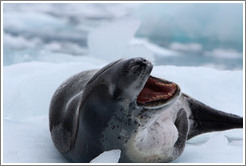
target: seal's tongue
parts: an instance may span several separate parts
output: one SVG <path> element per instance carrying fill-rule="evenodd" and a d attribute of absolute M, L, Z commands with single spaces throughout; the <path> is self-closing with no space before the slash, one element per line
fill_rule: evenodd
<path fill-rule="evenodd" d="M 177 88 L 177 85 L 173 83 L 150 76 L 147 81 L 144 87 L 140 93 L 137 99 L 137 103 L 141 105 L 147 105 L 151 104 L 151 105 L 156 102 L 161 102 L 165 103 L 166 101 L 174 96 Z"/>

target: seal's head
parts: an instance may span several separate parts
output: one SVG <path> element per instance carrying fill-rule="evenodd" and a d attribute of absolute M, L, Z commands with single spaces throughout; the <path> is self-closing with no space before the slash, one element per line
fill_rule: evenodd
<path fill-rule="evenodd" d="M 104 89 L 107 89 L 107 93 L 113 98 L 118 101 L 122 100 L 126 100 L 131 101 L 137 98 L 140 89 L 142 89 L 144 84 L 147 80 L 152 69 L 152 64 L 148 61 L 142 58 L 134 58 L 132 59 L 126 59 L 128 60 L 122 59 L 118 60 L 107 65 L 98 71 L 89 81 L 85 87 L 84 95 L 90 94 L 94 89 L 100 86 L 104 86 Z"/>
<path fill-rule="evenodd" d="M 129 100 L 129 102 L 134 101 L 138 107 L 146 108 L 150 109 L 163 107 L 167 105 L 179 96 L 180 92 L 180 89 L 178 85 L 172 82 L 159 78 L 154 77 L 150 75 L 152 70 L 153 66 L 149 61 L 143 58 L 133 58 L 128 60 L 123 59 L 113 62 L 104 67 L 95 74 L 87 84 L 87 90 L 99 85 L 100 84 L 104 84 L 108 89 L 110 95 L 117 99 L 122 100 Z M 94 85 L 95 81 L 97 83 Z"/>

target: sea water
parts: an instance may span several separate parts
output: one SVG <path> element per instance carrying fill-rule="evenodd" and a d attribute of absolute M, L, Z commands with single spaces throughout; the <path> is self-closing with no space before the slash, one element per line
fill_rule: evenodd
<path fill-rule="evenodd" d="M 82 3 L 54 4 L 48 3 L 38 4 L 12 3 L 3 5 L 3 61 L 4 66 L 18 63 L 44 60 L 42 56 L 52 55 L 44 61 L 51 61 L 56 54 L 76 57 L 87 55 L 91 51 L 88 47 L 88 36 L 90 32 L 106 23 L 110 24 L 123 19 L 125 20 L 133 18 L 139 22 L 139 26 L 130 35 L 135 38 L 139 39 L 143 39 L 163 49 L 175 52 L 180 56 L 164 55 L 160 55 L 159 52 L 154 52 L 153 56 L 157 65 L 194 66 L 202 66 L 211 67 L 219 69 L 241 70 L 243 66 L 243 4 L 224 3 L 205 4 L 201 3 L 180 3 L 144 4 L 139 3 L 129 4 L 125 3 L 119 4 L 104 4 Z M 103 35 L 106 38 L 98 38 L 103 45 L 113 34 L 109 32 Z M 126 53 L 120 57 L 128 57 L 127 53 L 129 54 L 133 53 L 137 56 L 141 56 L 141 52 L 136 51 Z M 130 31 L 133 29 L 126 27 L 130 24 L 122 24 L 122 28 L 126 28 Z M 111 48 L 115 48 L 115 42 L 109 43 Z M 119 49 L 118 52 L 124 52 Z"/>

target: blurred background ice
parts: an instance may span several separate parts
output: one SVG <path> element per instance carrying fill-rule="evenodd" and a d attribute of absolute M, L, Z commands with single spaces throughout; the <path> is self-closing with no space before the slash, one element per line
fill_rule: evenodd
<path fill-rule="evenodd" d="M 145 4 L 137 3 L 81 3 L 51 4 L 47 3 L 39 4 L 34 4 L 12 3 L 3 5 L 3 13 L 4 65 L 8 65 L 36 60 L 41 61 L 49 61 L 62 62 L 74 57 L 89 55 L 93 55 L 110 60 L 114 58 L 125 56 L 132 56 L 139 51 L 154 60 L 156 64 L 161 65 L 165 64 L 181 66 L 206 66 L 221 69 L 227 69 L 234 70 L 242 69 L 243 49 L 243 5 L 239 3 L 172 3 L 155 4 L 149 3 Z M 134 40 L 127 44 L 129 39 Z M 102 53 L 102 49 L 106 52 Z"/>
<path fill-rule="evenodd" d="M 152 74 L 178 83 L 182 91 L 215 108 L 228 112 L 243 116 L 243 3 L 237 3 L 145 3 L 56 3 L 3 3 L 3 120 L 3 162 L 8 163 L 30 163 L 68 162 L 55 148 L 50 137 L 48 121 L 49 102 L 56 88 L 68 77 L 80 71 L 101 67 L 115 59 L 133 57 L 144 57 L 155 63 Z M 173 162 L 192 163 L 219 163 L 223 162 L 238 163 L 243 162 L 243 129 L 205 134 L 188 141 L 183 154 Z M 120 151 L 116 149 L 102 154 L 91 162 L 118 162 Z"/>

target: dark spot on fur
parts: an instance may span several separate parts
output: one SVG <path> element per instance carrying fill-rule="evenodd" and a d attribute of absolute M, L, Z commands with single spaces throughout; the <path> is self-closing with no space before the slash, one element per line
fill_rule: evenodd
<path fill-rule="evenodd" d="M 119 137 L 118 135 L 117 139 L 121 139 L 120 135 Z"/>

